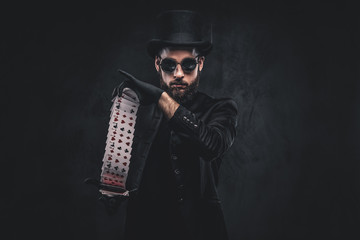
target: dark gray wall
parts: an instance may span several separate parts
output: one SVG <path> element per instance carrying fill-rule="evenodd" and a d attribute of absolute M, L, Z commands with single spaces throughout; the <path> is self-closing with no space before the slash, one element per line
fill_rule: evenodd
<path fill-rule="evenodd" d="M 320 4 L 309 2 L 288 3 L 257 1 L 253 3 L 228 4 L 222 0 L 210 4 L 204 9 L 200 5 L 170 6 L 157 4 L 139 9 L 121 5 L 106 9 L 56 5 L 48 6 L 29 6 L 4 8 L 3 22 L 6 38 L 1 38 L 2 64 L 1 79 L 3 116 L 7 117 L 1 127 L 6 142 L 4 163 L 8 163 L 11 175 L 5 182 L 2 210 L 13 210 L 11 215 L 2 214 L 2 218 L 11 222 L 13 240 L 33 236 L 39 239 L 121 239 L 123 215 L 109 216 L 97 199 L 98 193 L 94 188 L 84 185 L 83 180 L 90 176 L 99 176 L 106 137 L 112 89 L 122 80 L 115 70 L 121 67 L 143 80 L 156 84 L 156 76 L 151 58 L 146 55 L 145 44 L 152 34 L 154 18 L 160 10 L 170 8 L 185 8 L 199 10 L 213 22 L 214 50 L 207 58 L 200 85 L 201 90 L 215 97 L 232 96 L 239 105 L 238 134 L 233 146 L 226 154 L 221 169 L 219 191 L 231 239 L 360 239 L 360 229 L 359 121 L 359 18 L 355 5 L 344 2 Z"/>

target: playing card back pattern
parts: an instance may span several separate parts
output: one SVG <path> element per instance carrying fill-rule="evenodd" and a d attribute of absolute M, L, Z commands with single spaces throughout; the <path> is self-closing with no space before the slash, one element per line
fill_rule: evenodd
<path fill-rule="evenodd" d="M 116 96 L 112 101 L 113 103 L 111 109 L 110 119 L 103 162 L 101 176 L 101 184 L 120 191 L 99 189 L 101 193 L 111 196 L 116 195 L 126 195 L 129 193 L 126 189 L 126 180 L 128 175 L 131 156 L 132 145 L 134 136 L 135 126 L 138 108 L 140 104 L 139 99 L 135 92 L 129 88 L 124 88 L 121 96 Z"/>

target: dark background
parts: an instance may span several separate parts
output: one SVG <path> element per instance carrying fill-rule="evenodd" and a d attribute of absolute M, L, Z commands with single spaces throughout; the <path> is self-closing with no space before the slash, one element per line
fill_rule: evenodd
<path fill-rule="evenodd" d="M 213 51 L 207 58 L 199 89 L 214 97 L 229 96 L 235 98 L 239 108 L 237 136 L 233 146 L 225 155 L 220 172 L 219 192 L 231 240 L 248 239 L 360 239 L 360 175 L 359 128 L 360 124 L 359 47 L 360 40 L 358 7 L 350 2 L 327 2 L 322 4 L 312 1 L 282 2 L 272 1 L 251 1 L 232 4 L 222 1 L 195 3 L 151 3 L 133 1 L 131 5 L 122 3 L 104 8 L 94 5 L 34 4 L 2 7 L 1 67 L 2 117 L 1 131 L 3 138 L 3 172 L 11 174 L 4 181 L 1 218 L 12 225 L 6 228 L 14 239 L 121 239 L 123 215 L 109 216 L 97 199 L 99 195 L 96 189 L 83 183 L 84 178 L 99 176 L 106 138 L 112 90 L 122 79 L 115 70 L 120 67 L 141 79 L 156 84 L 156 76 L 152 60 L 146 53 L 145 44 L 152 36 L 155 16 L 163 9 L 193 9 L 202 12 L 213 25 Z"/>

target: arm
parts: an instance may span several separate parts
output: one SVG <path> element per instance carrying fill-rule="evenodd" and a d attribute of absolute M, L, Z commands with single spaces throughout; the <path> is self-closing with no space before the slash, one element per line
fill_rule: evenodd
<path fill-rule="evenodd" d="M 158 102 L 158 105 L 163 112 L 165 116 L 168 120 L 172 118 L 175 112 L 180 105 L 179 103 L 178 103 L 173 99 L 165 92 L 163 92 Z"/>
<path fill-rule="evenodd" d="M 166 93 L 163 93 L 159 100 L 158 104 L 169 121 L 169 125 L 175 132 L 187 135 L 191 140 L 198 144 L 201 154 L 210 161 L 221 156 L 226 150 L 230 148 L 236 135 L 237 115 L 237 106 L 235 102 L 230 99 L 219 101 L 212 107 L 206 124 L 205 122 L 196 117 L 195 114 L 179 104 Z"/>
<path fill-rule="evenodd" d="M 191 141 L 198 145 L 201 153 L 205 158 L 205 159 L 212 160 L 221 156 L 232 144 L 236 135 L 237 115 L 237 105 L 232 99 L 225 99 L 214 102 L 206 114 L 206 123 L 195 116 L 195 114 L 179 104 L 174 100 L 163 90 L 152 85 L 139 80 L 123 70 L 119 69 L 119 72 L 126 76 L 128 84 L 132 87 L 137 90 L 141 104 L 145 104 L 151 102 L 156 102 L 162 110 L 169 121 L 169 126 L 176 132 L 189 137 Z"/>

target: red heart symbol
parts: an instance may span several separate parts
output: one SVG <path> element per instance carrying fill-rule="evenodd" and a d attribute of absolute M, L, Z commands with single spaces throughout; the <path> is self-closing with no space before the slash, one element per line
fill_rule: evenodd
<path fill-rule="evenodd" d="M 130 126 L 134 125 L 132 124 L 134 123 L 129 123 Z"/>
<path fill-rule="evenodd" d="M 124 178 L 124 176 L 122 175 L 119 177 Z"/>
<path fill-rule="evenodd" d="M 120 156 L 120 153 L 117 153 L 118 156 Z"/>
<path fill-rule="evenodd" d="M 117 159 L 114 161 L 117 163 L 120 161 Z"/>
<path fill-rule="evenodd" d="M 119 112 L 116 112 L 116 115 L 119 115 Z"/>
<path fill-rule="evenodd" d="M 110 158 L 109 156 L 108 160 L 112 160 L 111 156 Z"/>
<path fill-rule="evenodd" d="M 118 102 L 121 102 L 120 98 L 119 100 L 118 98 Z"/>
<path fill-rule="evenodd" d="M 123 137 L 123 134 L 120 134 L 121 137 Z"/>
<path fill-rule="evenodd" d="M 124 113 L 123 117 L 125 118 L 126 116 Z"/>
<path fill-rule="evenodd" d="M 113 141 L 116 139 L 113 137 L 110 139 Z"/>
<path fill-rule="evenodd" d="M 113 134 L 116 134 L 116 131 L 114 131 Z"/>
<path fill-rule="evenodd" d="M 125 162 L 122 164 L 125 166 L 128 164 Z"/>
<path fill-rule="evenodd" d="M 129 135 L 127 138 L 128 139 L 130 139 Z"/>
<path fill-rule="evenodd" d="M 127 159 L 127 156 L 124 156 L 124 159 Z"/>
<path fill-rule="evenodd" d="M 130 117 L 130 120 L 133 120 L 133 117 Z"/>
<path fill-rule="evenodd" d="M 126 146 L 127 144 L 129 147 L 130 142 L 126 142 Z"/>
<path fill-rule="evenodd" d="M 115 151 L 111 150 L 110 152 L 113 153 Z"/>
<path fill-rule="evenodd" d="M 122 124 L 126 122 L 124 121 L 123 119 L 121 122 Z"/>
<path fill-rule="evenodd" d="M 118 120 L 116 116 L 114 121 L 118 121 Z"/>
<path fill-rule="evenodd" d="M 119 139 L 118 143 L 121 143 L 122 141 L 123 140 Z"/>

